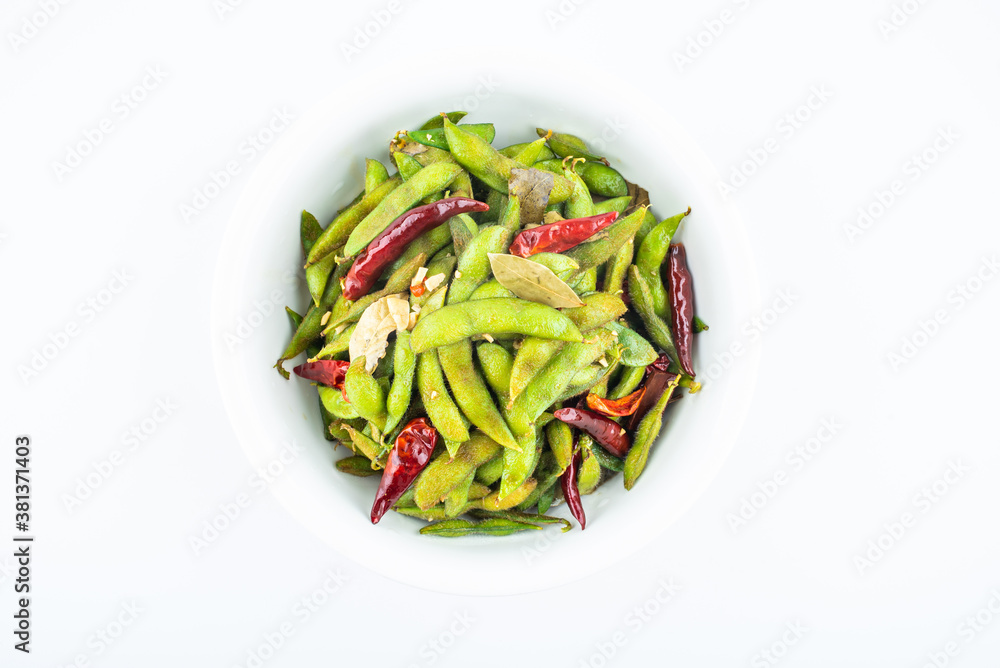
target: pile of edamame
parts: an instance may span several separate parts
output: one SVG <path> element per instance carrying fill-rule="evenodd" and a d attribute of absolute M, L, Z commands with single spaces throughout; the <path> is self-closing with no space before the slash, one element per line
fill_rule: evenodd
<path fill-rule="evenodd" d="M 364 190 L 324 227 L 310 213 L 302 212 L 300 236 L 311 300 L 303 316 L 286 308 L 295 333 L 275 366 L 287 378 L 283 363 L 305 352 L 307 359 L 294 372 L 317 387 L 325 438 L 345 445 L 354 453 L 335 462 L 340 471 L 357 476 L 382 476 L 370 517 L 375 524 L 388 509 L 430 522 L 420 532 L 443 537 L 514 534 L 556 523 L 569 530 L 570 520 L 546 514 L 552 506 L 564 501 L 582 529 L 587 523 L 582 499 L 619 474 L 628 490 L 636 484 L 661 429 L 668 404 L 699 389 L 693 364 L 694 336 L 708 327 L 694 315 L 693 289 L 683 246 L 672 239 L 691 209 L 660 220 L 650 211 L 648 192 L 627 180 L 577 136 L 538 128 L 536 140 L 496 149 L 492 123 L 461 123 L 464 111 L 434 116 L 416 130 L 398 132 L 389 145 L 394 174 L 380 160 L 366 159 Z"/>

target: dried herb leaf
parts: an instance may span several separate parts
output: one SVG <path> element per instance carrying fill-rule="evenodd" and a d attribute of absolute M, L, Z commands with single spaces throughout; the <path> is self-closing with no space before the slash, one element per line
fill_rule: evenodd
<path fill-rule="evenodd" d="M 511 172 L 509 184 L 509 194 L 518 198 L 520 205 L 520 223 L 522 227 L 529 224 L 537 224 L 542 221 L 554 182 L 554 177 L 552 173 L 537 169 L 520 169 L 514 168 Z"/>
<path fill-rule="evenodd" d="M 582 306 L 583 303 L 572 289 L 545 266 L 527 259 L 505 254 L 489 253 L 489 258 L 494 276 L 498 282 L 520 298 L 545 304 L 557 308 L 568 308 Z"/>
<path fill-rule="evenodd" d="M 370 374 L 374 371 L 379 361 L 386 353 L 389 335 L 396 330 L 406 330 L 409 325 L 409 303 L 404 294 L 400 295 L 389 295 L 378 300 L 365 309 L 350 338 L 349 347 L 349 356 L 352 361 L 361 355 L 366 358 L 365 368 Z"/>
<path fill-rule="evenodd" d="M 650 201 L 648 193 L 645 189 L 638 185 L 627 181 L 627 193 L 631 200 L 624 212 L 622 217 L 626 217 L 641 207 L 650 205 Z"/>

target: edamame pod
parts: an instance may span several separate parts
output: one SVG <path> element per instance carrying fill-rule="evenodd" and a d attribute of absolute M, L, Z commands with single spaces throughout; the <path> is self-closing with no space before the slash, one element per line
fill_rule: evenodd
<path fill-rule="evenodd" d="M 446 188 L 462 169 L 456 165 L 447 163 L 436 163 L 424 167 L 401 185 L 393 190 L 381 200 L 349 235 L 343 253 L 348 257 L 353 257 L 359 253 L 397 218 L 425 198 Z"/>
<path fill-rule="evenodd" d="M 544 304 L 518 299 L 494 298 L 450 304 L 419 320 L 412 331 L 411 346 L 416 354 L 465 339 L 477 334 L 517 334 L 569 341 L 582 341 L 582 336 L 578 329 L 567 316 L 555 309 Z"/>

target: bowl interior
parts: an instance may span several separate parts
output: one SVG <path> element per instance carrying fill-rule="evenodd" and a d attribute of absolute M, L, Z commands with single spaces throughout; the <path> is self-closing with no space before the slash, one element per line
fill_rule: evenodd
<path fill-rule="evenodd" d="M 627 495 L 617 477 L 585 499 L 589 529 L 561 533 L 556 528 L 501 538 L 441 539 L 418 534 L 422 522 L 390 513 L 375 527 L 367 520 L 378 478 L 357 479 L 337 472 L 331 462 L 345 454 L 323 439 L 315 389 L 300 379 L 284 380 L 270 367 L 291 336 L 284 305 L 303 312 L 308 299 L 301 276 L 302 259 L 298 236 L 299 212 L 307 208 L 324 224 L 363 188 L 364 157 L 375 157 L 388 164 L 387 142 L 398 129 L 415 127 L 437 111 L 461 108 L 471 111 L 466 122 L 494 122 L 497 130 L 496 146 L 534 139 L 536 125 L 577 133 L 610 158 L 614 167 L 649 191 L 654 212 L 660 219 L 691 206 L 694 211 L 682 230 L 695 283 L 699 315 L 712 326 L 697 338 L 696 365 L 702 372 L 739 337 L 739 325 L 759 309 L 756 279 L 744 229 L 734 211 L 715 195 L 716 176 L 699 149 L 667 115 L 639 91 L 625 91 L 615 100 L 595 99 L 586 84 L 558 91 L 528 63 L 505 62 L 501 69 L 468 65 L 452 70 L 449 83 L 439 84 L 394 72 L 391 85 L 375 75 L 344 87 L 301 117 L 260 163 L 232 217 L 220 256 L 214 294 L 212 336 L 218 380 L 233 427 L 254 468 L 280 470 L 270 489 L 296 519 L 349 558 L 386 576 L 411 585 L 451 593 L 486 595 L 534 591 L 581 578 L 634 553 L 688 509 L 714 476 L 731 449 L 751 397 L 757 366 L 757 352 L 749 351 L 727 370 L 718 365 L 706 376 L 703 390 L 674 407 L 639 484 Z M 281 452 L 293 442 L 293 461 Z M 563 506 L 551 511 L 568 516 Z"/>

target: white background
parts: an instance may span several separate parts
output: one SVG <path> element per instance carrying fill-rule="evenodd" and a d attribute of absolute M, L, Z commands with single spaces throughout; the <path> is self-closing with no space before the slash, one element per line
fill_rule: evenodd
<path fill-rule="evenodd" d="M 878 26 L 893 16 L 892 2 L 803 3 L 783 0 L 700 3 L 572 2 L 482 4 L 433 2 L 327 4 L 246 0 L 234 7 L 206 0 L 150 4 L 102 1 L 62 4 L 9 0 L 0 12 L 3 95 L 0 279 L 4 315 L 0 479 L 2 508 L 12 504 L 13 436 L 26 433 L 33 438 L 33 637 L 30 657 L 14 651 L 7 624 L 0 625 L 0 666 L 243 666 L 286 621 L 293 632 L 262 666 L 315 666 L 368 661 L 381 665 L 856 666 L 1000 666 L 1000 587 L 997 472 L 997 280 L 988 262 L 1000 249 L 996 204 L 1000 9 L 987 1 L 907 2 L 897 31 Z M 558 90 L 562 70 L 594 71 L 593 95 L 612 96 L 637 85 L 662 105 L 695 137 L 725 180 L 772 137 L 779 147 L 732 196 L 750 233 L 764 305 L 786 292 L 794 303 L 756 338 L 734 331 L 734 340 L 762 349 L 761 368 L 750 414 L 725 468 L 691 511 L 628 562 L 578 583 L 530 595 L 476 599 L 437 594 L 396 584 L 341 556 L 300 527 L 271 496 L 249 483 L 253 473 L 226 419 L 211 366 L 210 290 L 224 228 L 256 161 L 240 147 L 281 109 L 296 117 L 345 80 L 396 62 L 400 77 L 447 78 L 447 61 L 435 72 L 408 70 L 407 53 L 444 48 L 459 60 L 466 54 L 534 53 Z M 196 555 L 189 538 L 242 493 L 251 500 L 228 529 Z M 241 170 L 199 214 L 186 221 L 181 211 L 229 160 Z M 113 130 L 69 173 L 54 167 L 104 119 Z M 306 621 L 293 607 L 324 584 L 330 571 L 346 581 Z M 726 518 L 777 474 L 784 481 L 744 525 Z M 120 458 L 90 497 L 68 508 L 66 498 L 117 450 Z M 848 234 L 860 207 L 874 208 L 897 179 L 904 189 L 861 234 Z M 0 616 L 14 613 L 13 559 L 0 550 Z M 826 419 L 837 432 L 800 468 L 787 455 L 816 435 Z M 778 124 L 823 88 L 830 95 L 820 104 L 790 137 Z M 907 171 L 943 130 L 955 138 L 926 170 Z M 127 114 L 116 100 L 142 84 L 148 68 L 164 72 Z M 345 53 L 374 13 L 392 18 L 355 52 Z M 149 435 L 131 450 L 124 435 L 145 421 Z M 914 521 L 897 538 L 887 534 L 906 512 Z M 883 550 L 867 565 L 858 561 L 882 535 Z M 151 429 L 158 400 L 176 407 Z M 49 358 L 36 373 L 25 371 L 48 343 Z M 678 591 L 663 605 L 655 597 L 671 579 Z M 932 489 L 953 465 L 963 475 Z"/>

